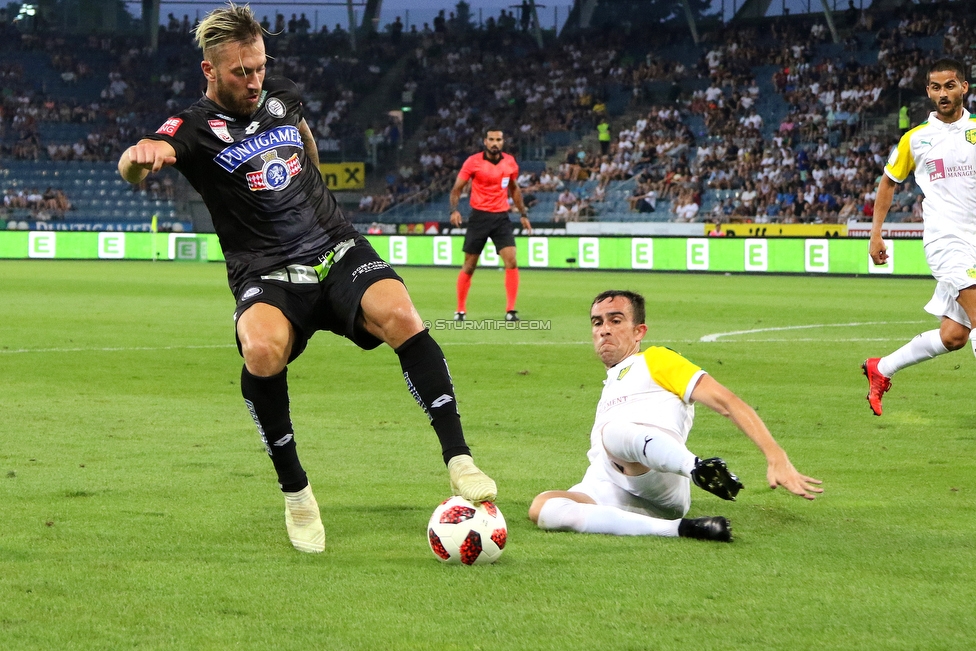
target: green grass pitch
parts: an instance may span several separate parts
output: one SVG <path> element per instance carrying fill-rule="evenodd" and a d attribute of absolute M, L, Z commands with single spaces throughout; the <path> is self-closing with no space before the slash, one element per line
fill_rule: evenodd
<path fill-rule="evenodd" d="M 969 347 L 899 373 L 879 419 L 869 413 L 859 364 L 865 357 L 884 354 L 938 322 L 921 311 L 933 288 L 933 280 L 522 271 L 520 315 L 548 323 L 547 330 L 433 330 L 450 362 L 467 435 L 477 460 L 501 487 L 498 503 L 509 523 L 509 546 L 497 565 L 480 567 L 445 566 L 436 561 L 424 540 L 427 518 L 450 491 L 435 435 L 405 388 L 395 354 L 384 348 L 367 353 L 328 333 L 318 333 L 289 373 L 298 447 L 324 514 L 327 552 L 309 556 L 292 550 L 283 527 L 283 506 L 273 472 L 239 394 L 240 359 L 233 345 L 232 302 L 221 264 L 0 261 L 0 645 L 1 649 L 331 649 L 635 649 L 970 649 L 976 598 L 976 431 L 973 414 L 974 358 Z M 591 422 L 604 373 L 592 351 L 587 313 L 591 297 L 608 287 L 639 290 L 648 297 L 649 342 L 663 343 L 696 362 L 754 406 L 801 471 L 824 480 L 825 494 L 812 504 L 765 486 L 765 465 L 757 449 L 727 421 L 701 407 L 689 447 L 701 456 L 723 456 L 746 485 L 737 502 L 730 504 L 694 488 L 691 515 L 726 515 L 733 522 L 734 544 L 540 532 L 525 517 L 529 502 L 543 489 L 566 489 L 582 476 Z M 400 269 L 424 319 L 451 318 L 456 269 Z M 503 275 L 483 268 L 474 276 L 468 318 L 498 319 L 504 308 Z"/>

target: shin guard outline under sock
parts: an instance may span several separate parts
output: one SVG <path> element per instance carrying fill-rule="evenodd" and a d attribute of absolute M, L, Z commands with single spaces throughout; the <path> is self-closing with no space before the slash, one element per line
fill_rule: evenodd
<path fill-rule="evenodd" d="M 253 419 L 278 476 L 279 484 L 283 492 L 298 492 L 308 485 L 307 476 L 298 458 L 293 429 L 290 419 L 289 400 L 287 386 L 287 368 L 278 374 L 270 377 L 262 377 L 251 374 L 246 367 L 242 367 L 241 388 L 245 403 Z"/>
<path fill-rule="evenodd" d="M 465 442 L 451 377 L 441 348 L 425 329 L 412 337 L 395 350 L 399 358 L 405 381 L 410 392 L 427 415 L 440 441 L 445 463 L 458 454 L 470 454 L 470 450 Z"/>

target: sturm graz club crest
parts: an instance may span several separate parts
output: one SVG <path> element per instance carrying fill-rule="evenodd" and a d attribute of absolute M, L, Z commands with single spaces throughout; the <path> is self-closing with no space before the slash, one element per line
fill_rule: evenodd
<path fill-rule="evenodd" d="M 301 172 L 301 166 L 297 154 L 292 155 L 287 161 L 278 156 L 277 150 L 273 149 L 261 155 L 264 164 L 261 170 L 247 173 L 246 176 L 249 189 L 253 191 L 264 190 L 280 191 L 289 185 L 291 178 Z"/>
<path fill-rule="evenodd" d="M 276 118 L 281 118 L 285 116 L 286 110 L 284 105 L 278 98 L 272 97 L 267 100 L 266 107 L 269 114 Z"/>

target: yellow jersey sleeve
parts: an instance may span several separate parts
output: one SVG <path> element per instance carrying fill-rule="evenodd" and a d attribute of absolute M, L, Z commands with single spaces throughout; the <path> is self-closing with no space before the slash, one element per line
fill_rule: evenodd
<path fill-rule="evenodd" d="M 684 401 L 689 384 L 702 369 L 690 362 L 679 354 L 665 347 L 653 346 L 641 353 L 652 379 L 657 385 L 674 394 Z"/>
<path fill-rule="evenodd" d="M 914 129 L 908 131 L 901 137 L 898 144 L 892 151 L 889 156 L 884 169 L 886 174 L 893 180 L 898 183 L 904 182 L 915 168 L 915 163 L 911 148 L 911 135 L 926 123 Z"/>

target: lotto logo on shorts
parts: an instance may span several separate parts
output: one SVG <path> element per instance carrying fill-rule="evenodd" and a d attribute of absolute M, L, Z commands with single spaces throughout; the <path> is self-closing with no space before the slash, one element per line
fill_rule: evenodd
<path fill-rule="evenodd" d="M 174 136 L 184 120 L 177 118 L 170 118 L 163 123 L 163 125 L 155 133 L 171 136 Z"/>

